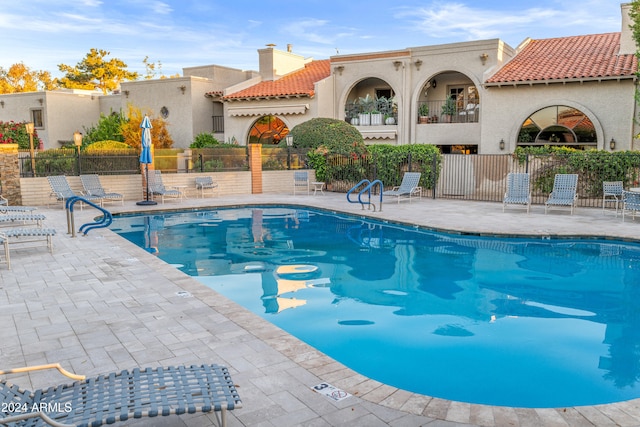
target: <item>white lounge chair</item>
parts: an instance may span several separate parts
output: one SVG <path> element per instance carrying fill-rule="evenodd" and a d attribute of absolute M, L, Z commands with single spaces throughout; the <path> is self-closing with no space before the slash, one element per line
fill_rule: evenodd
<path fill-rule="evenodd" d="M 206 191 L 210 191 L 212 196 L 218 187 L 218 184 L 213 182 L 212 176 L 206 176 L 204 177 L 196 177 L 195 182 L 196 190 L 199 190 L 203 199 Z"/>
<path fill-rule="evenodd" d="M 402 199 L 406 199 L 410 201 L 414 198 L 421 198 L 422 188 L 419 184 L 421 173 L 417 172 L 406 172 L 404 175 L 400 186 L 396 186 L 389 190 L 383 192 L 383 196 L 397 197 L 398 204 Z"/>
<path fill-rule="evenodd" d="M 603 200 L 602 204 L 603 214 L 605 213 L 605 207 L 607 203 L 615 203 L 616 216 L 617 216 L 619 204 L 622 200 L 622 196 L 624 191 L 623 182 L 621 181 L 604 181 L 603 184 Z"/>
<path fill-rule="evenodd" d="M 529 214 L 530 210 L 531 199 L 530 184 L 530 177 L 528 173 L 509 173 L 507 176 L 507 190 L 505 193 L 503 200 L 503 213 L 507 205 L 517 205 L 524 206 Z"/>
<path fill-rule="evenodd" d="M 166 197 L 181 199 L 183 198 L 183 193 L 176 189 L 166 189 L 163 183 L 161 171 L 158 170 L 154 171 L 150 171 L 148 176 L 149 182 L 149 195 L 152 200 L 154 195 L 160 195 L 163 205 Z"/>
<path fill-rule="evenodd" d="M 124 198 L 123 194 L 112 192 L 108 192 L 103 188 L 98 175 L 96 174 L 89 174 L 85 175 L 80 175 L 80 179 L 84 189 L 85 196 L 99 197 L 102 203 L 109 201 L 120 201 L 123 206 L 124 202 Z"/>
<path fill-rule="evenodd" d="M 554 184 L 552 192 L 550 194 L 548 199 L 545 203 L 545 215 L 551 207 L 567 206 L 570 207 L 571 215 L 573 214 L 577 200 L 577 192 L 578 174 L 556 174 L 554 178 Z"/>
<path fill-rule="evenodd" d="M 293 181 L 294 188 L 294 196 L 296 193 L 296 191 L 305 190 L 308 196 L 310 193 L 310 183 L 308 173 L 307 171 L 294 171 L 294 183 Z"/>

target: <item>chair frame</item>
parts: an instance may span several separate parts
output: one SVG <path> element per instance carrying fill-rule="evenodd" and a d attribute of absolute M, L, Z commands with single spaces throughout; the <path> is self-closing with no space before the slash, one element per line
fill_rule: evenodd
<path fill-rule="evenodd" d="M 551 207 L 555 207 L 566 206 L 570 207 L 571 216 L 573 215 L 577 201 L 577 194 L 578 174 L 556 174 L 554 178 L 554 184 L 553 189 L 545 203 L 545 215 Z"/>
<path fill-rule="evenodd" d="M 397 203 L 399 204 L 401 200 L 407 200 L 411 203 L 414 198 L 420 199 L 422 195 L 422 187 L 418 185 L 421 177 L 421 172 L 405 172 L 400 186 L 395 186 L 390 190 L 383 191 L 383 196 L 397 197 Z"/>
<path fill-rule="evenodd" d="M 220 412 L 220 424 L 226 427 L 226 411 L 242 407 L 242 403 L 226 367 L 215 364 L 137 369 L 111 373 L 90 379 L 66 371 L 58 364 L 50 364 L 0 371 L 0 375 L 29 372 L 48 369 L 56 369 L 62 374 L 76 381 L 35 391 L 24 390 L 4 380 L 0 380 L 0 401 L 16 407 L 38 408 L 14 415 L 0 413 L 0 425 L 23 425 L 20 421 L 30 420 L 28 425 L 36 427 L 51 425 L 55 427 L 88 426 L 98 426 L 137 418 L 175 415 L 200 412 Z"/>
<path fill-rule="evenodd" d="M 529 173 L 509 173 L 507 176 L 507 188 L 503 200 L 503 213 L 508 205 L 520 205 L 526 208 L 527 213 L 530 213 L 531 200 L 530 181 L 530 177 Z"/>
<path fill-rule="evenodd" d="M 605 215 L 605 208 L 607 203 L 615 203 L 615 211 L 616 217 L 618 213 L 619 205 L 622 201 L 622 198 L 624 191 L 623 181 L 603 181 L 603 193 L 602 210 Z"/>

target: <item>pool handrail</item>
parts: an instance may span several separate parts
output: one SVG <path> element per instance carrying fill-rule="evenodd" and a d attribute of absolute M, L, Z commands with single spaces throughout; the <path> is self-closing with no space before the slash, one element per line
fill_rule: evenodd
<path fill-rule="evenodd" d="M 347 192 L 347 201 L 351 203 L 356 203 L 356 201 L 350 199 L 350 194 L 356 191 L 362 184 L 367 184 L 364 188 L 359 191 L 357 203 L 361 204 L 363 211 L 366 204 L 369 210 L 372 206 L 375 213 L 376 207 L 374 203 L 371 202 L 371 189 L 376 185 L 380 185 L 380 202 L 378 211 L 382 211 L 382 203 L 383 183 L 377 179 L 373 181 L 369 181 L 368 179 L 363 179 L 357 184 L 353 187 Z M 367 201 L 362 201 L 362 195 L 366 193 L 368 197 Z"/>
<path fill-rule="evenodd" d="M 107 210 L 81 196 L 73 196 L 65 200 L 65 207 L 67 212 L 68 234 L 72 234 L 72 238 L 76 236 L 75 227 L 75 222 L 73 209 L 76 202 L 81 202 L 100 210 L 103 214 L 101 219 L 88 223 L 83 224 L 79 229 L 85 236 L 91 229 L 108 227 L 112 223 L 113 219 L 112 214 Z"/>

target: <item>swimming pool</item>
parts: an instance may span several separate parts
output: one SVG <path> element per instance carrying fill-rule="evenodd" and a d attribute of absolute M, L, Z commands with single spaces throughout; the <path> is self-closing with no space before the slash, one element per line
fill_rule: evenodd
<path fill-rule="evenodd" d="M 637 381 L 640 376 L 640 298 L 640 244 L 597 240 L 541 240 L 466 236 L 440 233 L 317 210 L 282 207 L 249 207 L 196 212 L 117 217 L 111 228 L 166 261 L 363 375 L 405 390 L 457 401 L 521 407 L 557 407 L 607 403 L 640 397 Z"/>

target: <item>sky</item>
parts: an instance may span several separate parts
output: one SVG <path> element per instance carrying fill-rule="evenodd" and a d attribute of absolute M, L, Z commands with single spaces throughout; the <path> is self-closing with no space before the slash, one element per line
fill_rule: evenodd
<path fill-rule="evenodd" d="M 6 70 L 13 64 L 23 63 L 33 71 L 49 71 L 55 77 L 60 77 L 59 64 L 76 66 L 92 48 L 108 51 L 107 60 L 115 58 L 125 61 L 128 70 L 145 75 L 144 59 L 160 68 L 155 77 L 182 74 L 182 68 L 214 64 L 247 70 L 258 70 L 257 50 L 271 44 L 284 51 L 290 43 L 293 52 L 306 58 L 327 59 L 334 55 L 394 50 L 420 46 L 498 38 L 515 48 L 528 37 L 535 39 L 621 31 L 620 4 L 631 0 L 537 0 L 533 1 L 463 0 L 367 0 L 125 0 L 0 0 L 0 67 Z"/>

